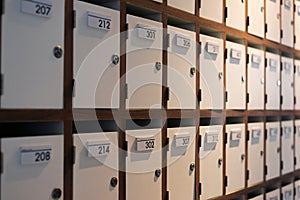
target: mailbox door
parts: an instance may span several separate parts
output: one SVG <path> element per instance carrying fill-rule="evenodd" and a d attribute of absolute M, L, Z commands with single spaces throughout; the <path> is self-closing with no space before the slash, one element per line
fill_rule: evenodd
<path fill-rule="evenodd" d="M 279 176 L 280 174 L 280 126 L 279 122 L 270 122 L 266 123 L 267 134 L 266 145 L 266 163 L 267 169 L 266 180 L 269 180 Z"/>
<path fill-rule="evenodd" d="M 293 18 L 294 16 L 293 9 L 294 3 L 293 5 L 293 0 L 283 0 L 283 2 L 281 6 L 281 15 L 282 33 L 283 31 L 281 43 L 284 45 L 291 47 L 295 46 L 294 45 L 293 39 L 294 37 L 294 32 L 293 34 L 294 27 L 293 23 L 294 24 Z"/>
<path fill-rule="evenodd" d="M 250 200 L 264 200 L 264 196 L 262 195 L 260 195 L 253 198 L 248 199 Z"/>
<path fill-rule="evenodd" d="M 184 1 L 180 0 L 168 0 L 167 3 L 170 6 L 184 11 L 187 12 L 194 14 L 195 12 L 195 0 Z"/>
<path fill-rule="evenodd" d="M 119 108 L 119 62 L 113 61 L 114 55 L 118 60 L 120 55 L 119 27 L 120 29 L 119 18 L 119 11 L 114 10 L 91 4 L 80 1 L 75 1 L 76 19 L 76 26 L 74 30 L 74 68 L 75 90 L 73 102 L 73 107 L 78 108 Z"/>
<path fill-rule="evenodd" d="M 57 199 L 63 199 L 63 154 L 63 136 L 59 135 L 55 136 L 38 136 L 14 138 L 5 138 L 1 139 L 1 151 L 3 155 L 3 172 L 1 175 L 1 200 L 24 199 L 31 199 L 35 200 L 42 199 L 52 200 Z M 56 196 L 52 195 L 56 192 Z"/>
<path fill-rule="evenodd" d="M 295 200 L 300 200 L 300 181 L 299 180 L 295 182 L 295 190 L 296 188 Z"/>
<path fill-rule="evenodd" d="M 293 69 L 293 59 L 285 57 L 282 57 L 282 62 L 283 66 L 281 78 L 282 78 L 282 96 L 283 100 L 282 107 L 283 110 L 293 110 L 294 102 L 293 103 L 294 98 L 293 91 L 293 80 L 294 76 Z"/>
<path fill-rule="evenodd" d="M 253 185 L 259 183 L 263 181 L 264 173 L 264 127 L 263 123 L 258 122 L 260 123 L 248 123 L 249 138 L 248 145 L 248 167 L 249 173 L 248 186 Z"/>
<path fill-rule="evenodd" d="M 212 0 L 208 1 L 204 0 L 200 0 L 200 8 L 199 13 L 200 11 L 200 17 L 201 17 L 214 21 L 221 23 L 223 22 L 223 1 L 217 0 Z M 213 10 L 214 12 L 211 11 Z"/>
<path fill-rule="evenodd" d="M 233 0 L 229 1 L 226 1 L 227 13 L 228 15 L 226 19 L 226 25 L 240 30 L 245 31 L 245 1 L 243 0 Z"/>
<path fill-rule="evenodd" d="M 266 90 L 267 98 L 266 109 L 269 110 L 279 110 L 280 106 L 280 87 L 281 83 L 280 78 L 280 56 L 272 53 L 266 52 L 267 65 L 266 72 Z"/>
<path fill-rule="evenodd" d="M 285 200 L 293 200 L 294 198 L 294 190 L 293 183 L 290 184 L 283 187 L 282 188 L 282 199 Z"/>
<path fill-rule="evenodd" d="M 266 38 L 268 39 L 276 42 L 280 42 L 280 0 L 266 0 L 266 25 L 267 23 Z"/>
<path fill-rule="evenodd" d="M 295 34 L 296 38 L 295 45 L 295 49 L 300 50 L 300 1 L 295 0 L 294 2 L 296 7 L 296 10 L 294 14 L 295 16 L 294 21 L 295 19 L 294 26 Z"/>
<path fill-rule="evenodd" d="M 282 174 L 285 174 L 293 171 L 294 167 L 294 156 L 293 152 L 294 146 L 293 141 L 294 143 L 293 136 L 293 121 L 282 121 L 282 125 L 281 123 L 283 133 L 282 134 L 282 159 L 283 165 Z"/>
<path fill-rule="evenodd" d="M 170 90 L 170 94 L 168 104 L 168 109 L 195 109 L 196 105 L 196 67 L 196 52 L 195 33 L 190 31 L 170 26 L 168 26 L 168 32 L 170 40 L 169 43 L 170 45 L 168 49 L 168 86 Z"/>
<path fill-rule="evenodd" d="M 167 171 L 168 169 L 167 178 L 167 189 L 169 192 L 169 199 L 180 200 L 184 199 L 191 200 L 195 200 L 195 193 L 194 189 L 195 181 L 195 141 L 196 127 L 181 127 L 179 128 L 168 128 L 168 132 L 169 144 L 167 155 Z"/>
<path fill-rule="evenodd" d="M 201 44 L 200 65 L 200 87 L 202 95 L 200 105 L 200 109 L 223 109 L 224 99 L 224 85 L 223 81 L 224 81 L 223 77 L 224 59 L 223 49 L 224 49 L 223 41 L 224 40 L 204 35 L 201 34 L 200 37 Z"/>
<path fill-rule="evenodd" d="M 263 110 L 264 108 L 264 82 L 265 84 L 264 75 L 264 51 L 248 47 L 249 62 L 248 67 L 248 82 L 247 80 L 249 97 L 248 109 L 259 110 Z"/>
<path fill-rule="evenodd" d="M 248 1 L 248 12 L 249 20 L 248 33 L 255 35 L 259 37 L 264 38 L 264 25 L 265 27 L 264 20 L 264 10 L 265 12 L 264 4 L 264 0 L 250 0 L 252 1 Z"/>
<path fill-rule="evenodd" d="M 202 187 L 202 191 L 199 199 L 208 199 L 216 197 L 221 196 L 223 191 L 223 150 L 222 144 L 223 146 L 223 129 L 221 125 L 214 125 L 210 126 L 201 126 L 200 129 L 201 140 L 202 142 L 200 149 L 200 182 Z"/>
<path fill-rule="evenodd" d="M 280 200 L 280 191 L 281 190 L 278 189 L 274 190 L 270 192 L 266 193 L 266 200 Z"/>
<path fill-rule="evenodd" d="M 246 159 L 245 154 L 245 129 L 244 131 L 245 125 L 243 124 L 233 124 L 229 125 L 226 125 L 227 141 L 228 141 L 226 145 L 226 170 L 225 170 L 228 181 L 228 184 L 226 188 L 226 194 L 230 193 L 237 190 L 241 189 L 245 187 L 245 163 Z"/>
<path fill-rule="evenodd" d="M 295 134 L 295 153 L 296 161 L 295 170 L 300 169 L 300 120 L 295 120 L 296 133 Z"/>
<path fill-rule="evenodd" d="M 90 199 L 93 200 L 99 199 L 100 196 L 104 196 L 108 200 L 118 200 L 118 163 L 119 159 L 118 154 L 118 132 L 107 132 L 105 133 L 91 133 L 77 134 L 73 136 L 74 140 L 75 151 L 75 161 L 73 175 L 73 196 L 74 200 Z"/>
<path fill-rule="evenodd" d="M 161 108 L 162 90 L 162 23 L 130 15 L 127 15 L 128 28 L 127 51 L 127 70 L 126 74 L 127 90 L 126 108 L 129 109 Z"/>
<path fill-rule="evenodd" d="M 295 81 L 294 79 L 295 83 L 294 85 L 295 93 L 295 98 L 296 102 L 294 102 L 295 104 L 295 110 L 299 110 L 300 108 L 300 60 L 294 60 L 295 65 L 296 69 L 295 74 Z"/>
<path fill-rule="evenodd" d="M 246 88 L 245 63 L 245 47 L 246 46 L 235 43 L 227 41 L 226 42 L 227 53 L 226 66 L 226 81 L 227 97 L 226 108 L 229 109 L 245 109 L 246 100 L 246 96 L 245 92 Z"/>
<path fill-rule="evenodd" d="M 162 189 L 161 172 L 162 166 L 161 159 L 162 161 L 161 150 L 161 129 L 146 129 L 144 130 L 126 130 L 126 140 L 128 144 L 128 151 L 126 159 L 126 199 L 133 200 L 140 200 L 142 196 L 142 198 L 146 200 L 151 200 L 155 199 L 160 200 L 162 195 Z"/>
<path fill-rule="evenodd" d="M 63 80 L 64 62 L 63 56 L 64 34 L 64 1 L 42 0 L 33 1 L 27 0 L 12 0 L 3 2 L 3 7 L 5 11 L 2 16 L 1 53 L 1 68 L 3 76 L 3 94 L 1 100 L 1 107 L 11 109 L 40 109 L 44 108 L 53 109 L 59 109 L 63 108 Z"/>

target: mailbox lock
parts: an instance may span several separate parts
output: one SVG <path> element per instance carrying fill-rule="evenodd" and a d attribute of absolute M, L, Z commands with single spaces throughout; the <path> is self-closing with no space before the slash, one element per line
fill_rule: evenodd
<path fill-rule="evenodd" d="M 155 65 L 156 70 L 159 71 L 161 68 L 161 62 L 156 62 Z"/>
<path fill-rule="evenodd" d="M 118 55 L 116 54 L 115 53 L 112 57 L 112 62 L 115 66 L 116 65 L 119 63 L 120 59 Z"/>
<path fill-rule="evenodd" d="M 112 187 L 116 187 L 118 183 L 118 179 L 116 177 L 112 177 L 110 183 L 110 184 Z"/>
<path fill-rule="evenodd" d="M 63 55 L 63 50 L 61 46 L 59 45 L 58 45 L 54 47 L 53 52 L 54 56 L 58 59 L 62 57 Z"/>
<path fill-rule="evenodd" d="M 221 72 L 218 73 L 218 78 L 221 80 L 223 76 L 223 73 Z"/>
<path fill-rule="evenodd" d="M 195 67 L 191 67 L 190 69 L 190 73 L 192 76 L 195 75 L 196 71 L 196 68 Z"/>
<path fill-rule="evenodd" d="M 62 193 L 61 189 L 57 188 L 55 188 L 55 190 L 54 188 L 51 194 L 51 195 L 53 199 L 57 199 L 61 198 L 62 194 Z"/>
<path fill-rule="evenodd" d="M 155 175 L 157 178 L 160 177 L 161 173 L 161 171 L 162 170 L 159 169 L 155 170 Z"/>
<path fill-rule="evenodd" d="M 190 171 L 194 171 L 195 167 L 195 164 L 193 163 L 191 164 L 190 165 Z"/>
<path fill-rule="evenodd" d="M 222 159 L 218 159 L 218 165 L 221 166 L 223 161 Z"/>
<path fill-rule="evenodd" d="M 242 162 L 245 158 L 245 155 L 243 153 L 241 156 L 241 157 Z"/>

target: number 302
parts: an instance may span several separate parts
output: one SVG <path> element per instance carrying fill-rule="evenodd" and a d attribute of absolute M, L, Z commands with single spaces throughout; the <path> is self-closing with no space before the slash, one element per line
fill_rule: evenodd
<path fill-rule="evenodd" d="M 48 150 L 47 152 L 36 152 L 35 155 L 35 162 L 39 162 L 48 161 L 51 159 L 51 154 Z"/>

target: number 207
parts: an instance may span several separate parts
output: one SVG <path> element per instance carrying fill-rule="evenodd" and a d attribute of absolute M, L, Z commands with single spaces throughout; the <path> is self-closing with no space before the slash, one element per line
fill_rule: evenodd
<path fill-rule="evenodd" d="M 35 10 L 36 14 L 47 16 L 48 16 L 51 10 L 51 7 L 46 6 L 44 5 L 36 4 L 35 9 L 36 7 L 36 12 Z"/>

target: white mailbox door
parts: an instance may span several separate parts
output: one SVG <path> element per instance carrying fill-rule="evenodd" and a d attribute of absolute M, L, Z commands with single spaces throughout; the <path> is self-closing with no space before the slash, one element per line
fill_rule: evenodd
<path fill-rule="evenodd" d="M 245 109 L 246 101 L 246 93 L 245 95 L 246 87 L 246 78 L 245 73 L 246 69 L 245 64 L 245 47 L 246 46 L 235 43 L 227 41 L 226 42 L 227 53 L 226 66 L 226 89 L 228 94 L 227 95 L 228 100 L 226 104 L 226 108 L 229 109 Z"/>
<path fill-rule="evenodd" d="M 120 47 L 119 30 L 120 26 L 119 21 L 119 11 L 114 10 L 91 4 L 80 1 L 76 1 L 74 2 L 76 13 L 76 26 L 74 30 L 74 70 L 75 88 L 73 103 L 73 107 L 78 108 L 119 108 L 119 61 Z"/>
<path fill-rule="evenodd" d="M 224 60 L 224 55 L 223 50 L 224 48 L 223 41 L 224 40 L 204 35 L 200 35 L 201 48 L 200 59 L 200 88 L 202 93 L 201 97 L 202 97 L 200 104 L 200 109 L 223 109 L 224 103 L 224 83 L 223 74 L 224 64 L 223 66 Z M 207 3 L 210 1 L 206 1 Z"/>
<path fill-rule="evenodd" d="M 293 32 L 294 28 L 293 16 L 294 17 L 293 9 L 294 3 L 293 5 L 293 0 L 283 0 L 283 2 L 281 6 L 281 22 L 282 26 L 281 28 L 283 32 L 281 43 L 284 45 L 291 47 L 295 46 L 294 45 L 294 40 L 293 42 L 294 34 Z"/>
<path fill-rule="evenodd" d="M 32 199 L 36 200 L 41 199 L 53 200 L 59 199 L 63 199 L 63 154 L 63 136 L 39 136 L 16 138 L 7 138 L 1 139 L 1 151 L 3 155 L 3 172 L 1 175 L 1 195 L 0 193 L 1 200 L 24 199 Z"/>
<path fill-rule="evenodd" d="M 290 184 L 283 187 L 282 188 L 282 200 L 293 200 L 294 198 L 294 190 L 293 183 Z"/>
<path fill-rule="evenodd" d="M 190 31 L 182 29 L 176 27 L 168 26 L 168 33 L 170 37 L 168 52 L 168 76 L 167 80 L 170 91 L 168 106 L 169 109 L 195 109 L 196 105 L 196 53 L 195 32 Z"/>
<path fill-rule="evenodd" d="M 294 76 L 293 69 L 293 60 L 292 58 L 282 57 L 282 62 L 283 68 L 281 73 L 282 73 L 281 77 L 282 81 L 282 94 L 283 98 L 282 109 L 285 110 L 293 110 L 294 102 L 293 103 L 294 98 L 293 91 L 293 80 Z"/>
<path fill-rule="evenodd" d="M 282 174 L 285 174 L 293 171 L 294 166 L 294 162 L 293 147 L 294 146 L 293 141 L 293 121 L 282 121 L 282 132 L 283 130 L 282 137 L 282 151 L 281 153 L 283 164 Z"/>
<path fill-rule="evenodd" d="M 251 109 L 256 110 L 263 110 L 264 108 L 264 82 L 265 84 L 264 75 L 264 51 L 248 47 L 249 60 L 248 69 L 248 81 L 247 81 L 249 97 L 248 109 L 251 110 Z"/>
<path fill-rule="evenodd" d="M 262 195 L 258 195 L 260 196 L 257 196 L 253 198 L 249 198 L 249 200 L 264 200 L 264 196 Z"/>
<path fill-rule="evenodd" d="M 221 196 L 223 191 L 223 130 L 222 125 L 214 125 L 212 126 L 201 126 L 200 129 L 201 139 L 202 143 L 200 149 L 200 181 L 202 188 L 200 199 L 204 200 L 216 197 Z"/>
<path fill-rule="evenodd" d="M 295 200 L 300 200 L 300 180 L 299 180 L 295 182 L 295 190 L 296 188 Z"/>
<path fill-rule="evenodd" d="M 263 123 L 258 122 L 260 123 L 248 123 L 249 138 L 248 145 L 248 167 L 249 173 L 248 186 L 254 185 L 263 181 L 264 173 L 264 127 Z"/>
<path fill-rule="evenodd" d="M 155 199 L 160 200 L 162 195 L 162 190 L 161 171 L 162 167 L 161 134 L 161 129 L 146 129 L 144 130 L 126 130 L 126 140 L 128 143 L 128 154 L 126 158 L 126 199 L 131 200 L 140 200 L 142 196 L 142 198 L 146 200 L 151 200 Z"/>
<path fill-rule="evenodd" d="M 221 23 L 223 22 L 223 1 L 217 0 L 209 0 L 211 1 L 204 0 L 200 0 L 200 8 L 199 13 L 200 11 L 200 17 L 201 17 L 214 21 Z"/>
<path fill-rule="evenodd" d="M 295 105 L 295 109 L 298 110 L 300 109 L 300 60 L 294 60 L 295 65 L 296 69 L 295 74 L 295 83 L 294 85 L 296 101 Z"/>
<path fill-rule="evenodd" d="M 105 133 L 91 133 L 77 134 L 73 136 L 74 140 L 74 146 L 76 147 L 75 160 L 73 175 L 73 196 L 74 200 L 78 200 L 87 199 L 95 200 L 102 196 L 109 200 L 118 200 L 118 187 L 119 189 L 118 180 L 118 163 L 119 159 L 118 154 L 118 132 L 107 132 Z"/>
<path fill-rule="evenodd" d="M 225 170 L 228 182 L 226 189 L 226 194 L 230 193 L 245 187 L 245 163 L 246 159 L 245 154 L 245 125 L 243 124 L 234 124 L 230 125 L 226 125 L 227 140 L 226 149 L 226 170 Z"/>
<path fill-rule="evenodd" d="M 300 120 L 295 120 L 296 131 L 295 136 L 295 153 L 296 161 L 295 170 L 296 170 L 300 169 Z"/>
<path fill-rule="evenodd" d="M 280 87 L 281 83 L 280 78 L 280 55 L 267 52 L 266 53 L 267 64 L 266 71 L 266 90 L 267 98 L 266 109 L 269 110 L 279 110 L 280 106 Z"/>
<path fill-rule="evenodd" d="M 267 23 L 266 38 L 268 39 L 276 42 L 280 42 L 280 0 L 266 0 L 266 25 Z"/>
<path fill-rule="evenodd" d="M 5 12 L 2 16 L 1 55 L 1 68 L 3 76 L 3 94 L 1 100 L 1 107 L 11 109 L 39 109 L 43 108 L 56 109 L 63 108 L 63 79 L 64 63 L 63 59 L 64 31 L 64 1 L 46 0 L 39 0 L 35 1 L 27 0 L 10 0 L 4 2 L 4 8 Z"/>
<path fill-rule="evenodd" d="M 195 0 L 184 1 L 180 0 L 167 0 L 167 4 L 170 6 L 181 10 L 187 12 L 194 14 L 195 12 Z"/>
<path fill-rule="evenodd" d="M 266 193 L 266 200 L 280 200 L 280 191 L 281 190 L 278 189 L 274 190 L 270 192 Z"/>
<path fill-rule="evenodd" d="M 266 146 L 266 150 L 265 154 L 266 156 L 266 161 L 267 171 L 266 180 L 269 180 L 279 176 L 280 174 L 280 126 L 279 122 L 269 122 L 267 123 L 266 124 L 267 133 Z"/>
<path fill-rule="evenodd" d="M 167 133 L 169 140 L 169 145 L 167 153 L 167 171 L 168 169 L 167 178 L 167 189 L 169 192 L 169 198 L 173 200 L 180 200 L 184 199 L 189 200 L 195 200 L 195 193 L 194 189 L 195 181 L 195 141 L 196 127 L 181 127 L 179 128 L 168 128 L 168 133 Z"/>
<path fill-rule="evenodd" d="M 127 66 L 126 76 L 127 88 L 127 93 L 126 108 L 129 109 L 161 108 L 162 92 L 162 23 L 130 15 L 127 15 L 128 28 L 127 51 L 127 60 L 126 58 Z"/>
<path fill-rule="evenodd" d="M 228 15 L 226 19 L 226 25 L 240 30 L 245 31 L 245 25 L 246 27 L 245 20 L 245 10 L 246 12 L 245 1 L 243 0 L 232 0 L 230 1 L 226 1 L 227 13 Z"/>
<path fill-rule="evenodd" d="M 294 2 L 296 7 L 296 10 L 294 14 L 295 16 L 294 21 L 295 19 L 294 27 L 296 39 L 295 44 L 295 49 L 300 50 L 300 1 L 295 0 Z"/>
<path fill-rule="evenodd" d="M 250 0 L 252 1 L 248 1 L 248 12 L 249 20 L 248 33 L 255 35 L 259 37 L 264 38 L 264 25 L 265 27 L 264 20 L 264 10 L 265 12 L 264 5 L 264 0 Z"/>

